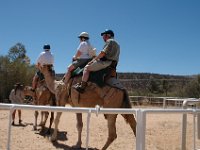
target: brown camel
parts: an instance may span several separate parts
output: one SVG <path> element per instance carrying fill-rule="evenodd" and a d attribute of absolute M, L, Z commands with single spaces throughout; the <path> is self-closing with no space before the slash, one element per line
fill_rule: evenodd
<path fill-rule="evenodd" d="M 72 86 L 81 80 L 81 77 L 77 77 L 73 78 L 66 86 L 62 81 L 56 81 L 52 70 L 52 66 L 42 66 L 41 70 L 45 77 L 45 80 L 49 89 L 56 95 L 56 102 L 58 106 L 64 106 L 67 102 L 71 104 L 71 106 L 76 107 L 94 107 L 97 105 L 101 106 L 105 108 L 131 108 L 131 106 L 127 92 L 116 88 L 112 88 L 109 86 L 105 86 L 102 88 L 100 88 L 93 83 L 89 83 L 84 93 L 82 94 L 78 93 Z M 116 129 L 116 122 L 117 114 L 106 114 L 105 117 L 107 119 L 108 127 L 108 138 L 105 144 L 102 149 L 104 150 L 108 148 L 111 143 L 117 138 Z M 81 148 L 82 140 L 81 141 L 81 136 L 83 125 L 82 118 L 82 114 L 78 113 L 77 116 L 77 120 L 78 140 L 76 146 L 77 148 Z M 136 135 L 136 121 L 133 114 L 122 114 L 122 115 L 126 121 L 130 126 L 135 135 Z M 55 120 L 55 128 L 51 138 L 53 138 L 50 140 L 56 140 L 59 120 L 62 113 L 58 111 Z"/>
<path fill-rule="evenodd" d="M 39 84 L 38 85 L 35 91 L 29 86 L 25 86 L 24 90 L 24 94 L 27 95 L 31 96 L 33 99 L 33 104 L 36 105 L 48 105 L 55 106 L 55 100 L 53 100 L 53 96 L 54 96 L 48 89 L 45 85 L 45 83 L 43 82 Z M 49 112 L 47 111 L 42 111 L 41 114 L 41 120 L 39 125 L 41 126 L 41 130 L 42 132 L 45 127 L 45 125 L 48 118 Z M 51 128 L 54 118 L 54 112 L 51 112 L 51 115 L 49 127 L 46 133 L 49 134 L 50 134 Z M 35 111 L 34 117 L 35 115 L 35 120 L 33 128 L 33 130 L 37 130 L 37 125 L 38 111 Z"/>

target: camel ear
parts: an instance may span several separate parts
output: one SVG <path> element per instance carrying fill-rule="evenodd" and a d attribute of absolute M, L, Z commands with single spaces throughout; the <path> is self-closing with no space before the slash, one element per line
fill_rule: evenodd
<path fill-rule="evenodd" d="M 48 65 L 43 65 L 42 64 L 41 69 L 48 69 Z"/>

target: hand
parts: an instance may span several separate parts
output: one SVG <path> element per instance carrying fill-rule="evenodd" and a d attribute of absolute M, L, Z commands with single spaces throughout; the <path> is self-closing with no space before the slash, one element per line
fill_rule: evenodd
<path fill-rule="evenodd" d="M 88 65 L 90 65 L 95 62 L 95 60 L 91 60 L 93 61 L 88 62 Z"/>
<path fill-rule="evenodd" d="M 78 59 L 74 56 L 73 55 L 72 61 L 76 61 Z"/>

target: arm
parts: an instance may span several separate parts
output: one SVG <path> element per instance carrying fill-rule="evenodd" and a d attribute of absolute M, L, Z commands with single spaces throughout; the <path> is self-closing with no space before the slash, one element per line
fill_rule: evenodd
<path fill-rule="evenodd" d="M 105 56 L 105 52 L 103 51 L 101 51 L 97 56 L 93 58 L 94 59 L 87 64 L 89 65 L 98 60 Z"/>
<path fill-rule="evenodd" d="M 102 51 L 92 60 L 96 61 L 94 60 L 98 60 L 105 56 L 105 52 L 103 51 Z"/>
<path fill-rule="evenodd" d="M 73 60 L 76 60 L 79 56 L 80 58 L 81 52 L 79 50 L 78 50 L 76 54 L 73 56 Z"/>

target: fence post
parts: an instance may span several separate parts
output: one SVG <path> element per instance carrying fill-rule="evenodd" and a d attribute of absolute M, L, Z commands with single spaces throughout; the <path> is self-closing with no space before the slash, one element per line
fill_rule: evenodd
<path fill-rule="evenodd" d="M 193 117 L 193 149 L 196 150 L 196 114 L 194 112 Z"/>
<path fill-rule="evenodd" d="M 13 104 L 10 110 L 9 116 L 8 129 L 8 137 L 7 146 L 7 150 L 10 150 L 10 146 L 11 136 L 11 126 L 12 118 L 12 114 L 15 108 L 15 104 L 14 106 Z"/>
<path fill-rule="evenodd" d="M 136 129 L 136 150 L 145 150 L 145 139 L 146 123 L 146 112 L 143 111 L 139 109 L 139 110 L 136 111 L 136 117 L 137 121 L 136 119 L 137 124 Z"/>
<path fill-rule="evenodd" d="M 181 146 L 181 150 L 186 150 L 186 136 L 187 122 L 187 113 L 183 113 L 182 120 L 182 135 Z M 189 101 L 185 100 L 183 102 L 183 109 L 187 109 L 188 102 Z"/>
<path fill-rule="evenodd" d="M 90 128 L 89 130 L 90 125 L 91 111 L 91 110 L 90 108 L 87 116 L 87 129 L 86 142 L 86 150 L 88 150 L 89 140 L 89 135 L 90 131 L 89 133 Z"/>

